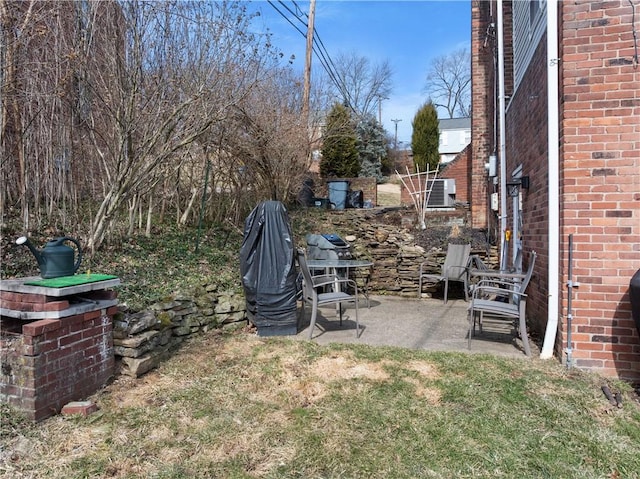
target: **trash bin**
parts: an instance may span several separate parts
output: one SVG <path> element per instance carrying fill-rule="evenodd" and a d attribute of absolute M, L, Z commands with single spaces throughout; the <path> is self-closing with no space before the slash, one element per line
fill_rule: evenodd
<path fill-rule="evenodd" d="M 630 299 L 632 312 L 632 316 L 639 334 L 640 334 L 640 270 L 638 270 L 633 276 L 630 281 Z"/>
<path fill-rule="evenodd" d="M 299 204 L 306 207 L 310 207 L 314 206 L 314 191 L 313 193 L 314 182 L 312 179 L 308 178 L 304 180 L 304 181 L 300 191 L 298 194 L 298 200 Z"/>
<path fill-rule="evenodd" d="M 247 315 L 251 323 L 255 325 L 259 336 L 295 335 L 298 327 L 297 306 L 297 274 L 295 263 L 293 237 L 286 208 L 280 201 L 266 201 L 259 204 L 246 219 L 243 242 L 240 251 L 240 272 L 246 300 Z"/>
<path fill-rule="evenodd" d="M 335 205 L 335 209 L 345 209 L 346 205 L 347 195 L 349 188 L 349 182 L 345 180 L 331 180 L 327 181 L 329 201 L 334 205 Z"/>

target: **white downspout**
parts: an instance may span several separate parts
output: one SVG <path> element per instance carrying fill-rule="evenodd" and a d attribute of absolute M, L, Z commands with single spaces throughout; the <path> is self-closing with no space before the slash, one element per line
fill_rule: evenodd
<path fill-rule="evenodd" d="M 552 0 L 547 3 L 547 68 L 548 106 L 548 281 L 548 314 L 546 331 L 540 357 L 545 360 L 553 357 L 557 331 L 559 314 L 559 172 L 559 122 L 558 83 L 559 79 L 558 36 L 557 32 L 558 24 L 558 5 L 557 0 Z"/>
<path fill-rule="evenodd" d="M 498 80 L 499 90 L 498 94 L 499 110 L 499 127 L 500 187 L 500 218 L 501 238 L 500 261 L 500 269 L 506 269 L 507 265 L 507 244 L 506 240 L 507 218 L 506 156 L 505 109 L 505 86 L 504 63 L 504 44 L 503 13 L 503 0 L 498 0 L 497 7 L 498 67 Z"/>

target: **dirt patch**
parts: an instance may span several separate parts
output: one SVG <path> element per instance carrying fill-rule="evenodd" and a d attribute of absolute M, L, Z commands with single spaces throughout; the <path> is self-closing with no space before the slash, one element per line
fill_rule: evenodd
<path fill-rule="evenodd" d="M 428 379 L 434 380 L 439 378 L 440 374 L 436 367 L 432 363 L 425 361 L 412 361 L 406 365 L 407 368 L 418 373 L 422 376 Z"/>
<path fill-rule="evenodd" d="M 430 227 L 424 230 L 416 230 L 411 233 L 413 233 L 416 244 L 422 247 L 427 251 L 435 247 L 445 250 L 448 243 L 459 244 L 464 244 L 471 243 L 472 251 L 479 251 L 486 250 L 490 243 L 485 230 L 481 230 L 454 225 L 453 227 L 444 226 L 440 227 Z"/>
<path fill-rule="evenodd" d="M 421 383 L 420 379 L 414 378 L 406 378 L 405 381 L 411 384 L 415 387 L 415 392 L 418 397 L 422 398 L 431 405 L 436 405 L 440 404 L 442 394 L 440 390 L 436 388 L 432 387 L 428 387 Z"/>
<path fill-rule="evenodd" d="M 311 369 L 318 378 L 328 381 L 345 379 L 364 378 L 379 381 L 384 381 L 390 378 L 389 374 L 385 371 L 382 364 L 378 363 L 371 363 L 360 361 L 355 361 L 349 353 L 344 355 L 334 355 L 330 357 L 324 357 L 318 360 Z"/>

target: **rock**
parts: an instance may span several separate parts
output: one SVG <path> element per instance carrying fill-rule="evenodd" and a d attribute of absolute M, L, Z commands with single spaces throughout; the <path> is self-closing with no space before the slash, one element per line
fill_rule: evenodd
<path fill-rule="evenodd" d="M 126 357 L 122 358 L 122 364 L 121 373 L 133 377 L 138 377 L 155 368 L 159 365 L 163 357 L 161 354 L 146 354 L 145 356 L 138 358 L 130 358 Z"/>
<path fill-rule="evenodd" d="M 98 409 L 97 405 L 90 401 L 75 401 L 67 404 L 61 409 L 61 414 L 67 416 L 72 415 L 76 415 L 87 416 L 97 411 Z"/>

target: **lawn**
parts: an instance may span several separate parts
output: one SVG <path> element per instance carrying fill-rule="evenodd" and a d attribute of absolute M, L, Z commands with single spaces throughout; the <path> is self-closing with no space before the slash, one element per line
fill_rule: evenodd
<path fill-rule="evenodd" d="M 339 345 L 328 346 L 287 338 L 260 338 L 246 331 L 212 333 L 192 340 L 156 370 L 137 380 L 121 376 L 92 398 L 101 409 L 87 418 L 57 416 L 33 426 L 4 410 L 0 455 L 0 477 L 17 478 L 426 478 L 508 478 L 640 478 L 640 408 L 631 386 L 610 381 L 610 388 L 623 390 L 623 408 L 612 407 L 599 390 L 604 380 L 593 375 L 570 371 L 553 361 L 497 358 L 485 355 Z"/>

